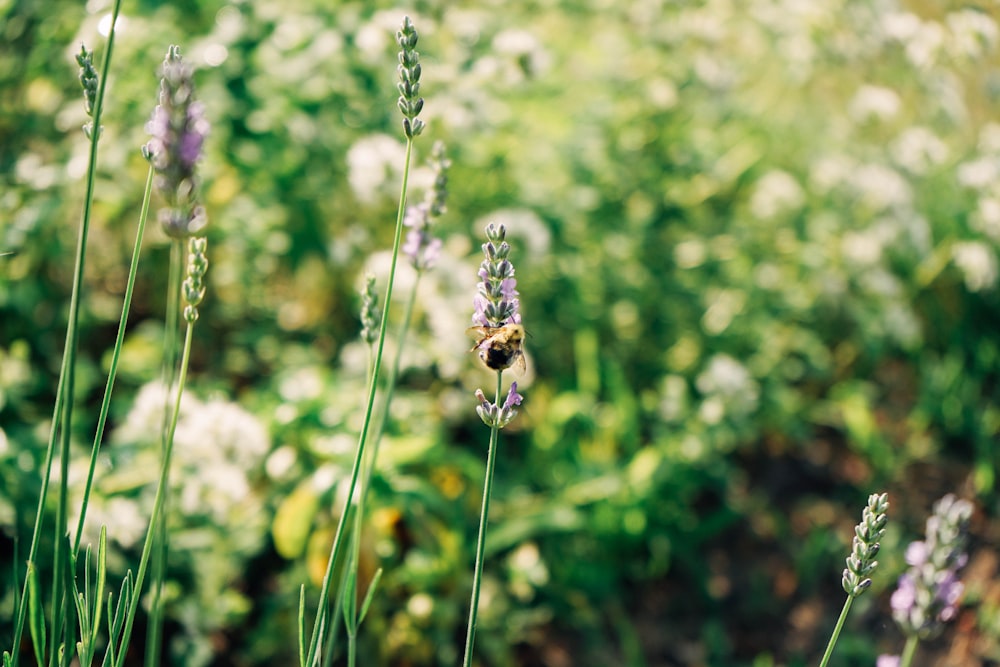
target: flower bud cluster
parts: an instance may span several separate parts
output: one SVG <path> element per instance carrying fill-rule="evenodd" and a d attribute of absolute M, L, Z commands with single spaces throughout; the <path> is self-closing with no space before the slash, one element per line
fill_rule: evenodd
<path fill-rule="evenodd" d="M 404 117 L 403 121 L 404 135 L 411 140 L 422 132 L 424 125 L 423 121 L 417 118 L 423 106 L 424 100 L 419 96 L 421 69 L 419 62 L 419 53 L 415 49 L 418 39 L 418 35 L 408 15 L 404 20 L 401 30 L 397 31 L 396 38 L 400 47 L 398 68 L 399 80 L 397 87 L 400 94 L 398 105 Z"/>
<path fill-rule="evenodd" d="M 968 560 L 965 550 L 967 529 L 973 510 L 971 503 L 949 494 L 939 500 L 934 506 L 932 515 L 927 519 L 925 540 L 911 543 L 906 552 L 905 558 L 910 567 L 900 578 L 897 587 L 890 600 L 894 618 L 906 634 L 923 639 L 933 638 L 941 631 L 943 624 L 956 616 L 963 589 L 958 573 Z"/>
<path fill-rule="evenodd" d="M 869 576 L 878 567 L 878 562 L 875 558 L 880 548 L 879 541 L 884 534 L 888 520 L 886 512 L 889 506 L 886 493 L 869 495 L 867 507 L 863 510 L 862 521 L 856 526 L 852 546 L 852 553 L 846 560 L 847 568 L 843 571 L 842 584 L 845 591 L 850 597 L 857 597 L 869 587 L 872 582 Z"/>
<path fill-rule="evenodd" d="M 93 63 L 93 51 L 87 50 L 85 46 L 81 45 L 80 53 L 76 55 L 76 60 L 80 68 L 79 79 L 84 92 L 85 111 L 88 116 L 93 116 L 98 89 L 99 78 Z M 90 123 L 85 128 L 85 132 L 90 136 Z"/>
<path fill-rule="evenodd" d="M 481 419 L 487 426 L 500 428 L 504 428 L 517 414 L 515 407 L 521 404 L 524 397 L 517 392 L 517 382 L 512 382 L 505 400 L 503 404 L 499 406 L 487 400 L 481 388 L 476 390 L 475 395 L 481 404 L 476 409 Z"/>
<path fill-rule="evenodd" d="M 441 240 L 432 236 L 429 230 L 434 220 L 446 211 L 447 187 L 447 170 L 451 164 L 445 155 L 444 143 L 437 141 L 432 149 L 431 166 L 435 174 L 434 186 L 428 191 L 424 202 L 408 208 L 403 224 L 409 228 L 406 240 L 400 251 L 409 258 L 411 265 L 419 271 L 431 268 L 436 262 L 440 254 L 442 244 Z"/>
<path fill-rule="evenodd" d="M 477 294 L 474 300 L 474 312 L 472 320 L 475 325 L 490 327 L 499 327 L 509 323 L 520 323 L 519 302 L 514 267 L 508 258 L 511 248 L 505 240 L 506 229 L 503 224 L 497 225 L 490 223 L 486 229 L 487 242 L 482 247 L 485 257 L 480 266 L 478 274 L 481 279 L 477 286 Z"/>
<path fill-rule="evenodd" d="M 208 240 L 204 237 L 191 237 L 188 242 L 189 252 L 187 266 L 187 275 L 183 283 L 184 297 L 188 304 L 185 308 L 183 314 L 185 321 L 192 324 L 198 319 L 198 307 L 204 297 L 206 288 L 204 279 L 208 266 L 208 262 L 206 254 Z"/>
<path fill-rule="evenodd" d="M 166 233 L 173 238 L 183 239 L 194 235 L 208 223 L 205 210 L 197 201 L 198 182 L 194 169 L 202 154 L 203 144 L 210 126 L 204 115 L 204 107 L 194 97 L 193 70 L 182 60 L 178 46 L 171 46 L 162 65 L 159 101 L 146 128 L 152 137 L 142 150 L 157 173 L 156 185 L 166 200 L 168 206 L 159 212 L 159 219 Z"/>
<path fill-rule="evenodd" d="M 363 342 L 370 346 L 375 342 L 378 336 L 380 316 L 377 309 L 378 299 L 378 295 L 375 289 L 375 276 L 369 273 L 365 279 L 365 285 L 362 295 L 361 322 L 362 328 L 360 336 Z"/>

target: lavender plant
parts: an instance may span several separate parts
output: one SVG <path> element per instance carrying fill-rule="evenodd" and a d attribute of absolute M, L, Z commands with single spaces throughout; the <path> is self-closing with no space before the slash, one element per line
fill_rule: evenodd
<path fill-rule="evenodd" d="M 194 326 L 199 316 L 198 308 L 205 295 L 204 277 L 208 267 L 206 253 L 208 240 L 203 237 L 193 237 L 188 240 L 188 254 L 186 275 L 183 285 L 184 298 L 186 302 L 183 312 L 183 318 L 186 324 L 181 360 L 179 365 L 177 389 L 172 398 L 169 422 L 163 446 L 163 457 L 156 494 L 139 565 L 132 585 L 126 577 L 126 584 L 133 590 L 127 601 L 127 613 L 124 617 L 118 641 L 110 641 L 104 663 L 123 667 L 141 595 L 142 587 L 165 514 L 164 510 L 169 489 L 169 477 L 174 441 L 181 401 L 186 382 L 192 344 Z M 151 658 L 147 647 L 147 665 Z M 153 604 L 158 604 L 158 600 L 154 595 Z"/>
<path fill-rule="evenodd" d="M 355 515 L 355 524 L 352 536 L 352 550 L 340 599 L 348 638 L 348 664 L 354 666 L 356 659 L 357 633 L 371 600 L 382 570 L 377 570 L 359 610 L 356 600 L 360 539 L 365 513 L 365 505 L 371 478 L 377 463 L 379 446 L 385 427 L 400 368 L 405 341 L 411 324 L 420 277 L 434 266 L 441 249 L 442 242 L 429 232 L 434 220 L 446 211 L 447 185 L 447 169 L 450 165 L 442 142 L 436 142 L 432 148 L 431 165 L 435 175 L 433 186 L 427 192 L 424 201 L 407 209 L 402 224 L 409 228 L 405 244 L 400 249 L 416 272 L 406 303 L 402 322 L 396 343 L 396 353 L 387 374 L 380 414 L 377 423 L 370 455 L 364 467 Z M 362 322 L 361 338 L 367 343 L 371 352 L 374 322 L 378 320 L 374 313 L 375 297 L 368 295 L 373 289 L 374 277 L 369 279 L 363 299 L 361 318 Z"/>
<path fill-rule="evenodd" d="M 490 429 L 490 434 L 471 599 L 463 666 L 471 667 L 478 613 L 487 526 L 499 433 L 517 414 L 516 406 L 521 404 L 523 397 L 517 390 L 517 383 L 512 381 L 505 399 L 501 403 L 503 372 L 515 364 L 523 367 L 524 359 L 521 344 L 525 333 L 521 324 L 519 295 L 516 289 L 515 269 L 509 258 L 511 247 L 505 240 L 506 232 L 505 226 L 490 223 L 485 230 L 487 241 L 482 247 L 485 256 L 478 273 L 480 280 L 474 300 L 473 329 L 481 336 L 474 349 L 486 366 L 496 372 L 496 389 L 494 402 L 489 402 L 481 389 L 477 389 L 475 394 L 479 404 L 476 409 L 481 419 Z"/>
<path fill-rule="evenodd" d="M 854 600 L 861 595 L 869 588 L 872 582 L 870 576 L 878 566 L 876 558 L 880 548 L 879 541 L 884 534 L 888 521 L 887 512 L 889 505 L 886 493 L 869 495 L 867 506 L 863 510 L 861 522 L 856 526 L 852 544 L 852 550 L 846 561 L 846 566 L 842 575 L 842 587 L 847 594 L 847 598 L 820 664 L 823 667 L 827 665 Z"/>
<path fill-rule="evenodd" d="M 202 104 L 196 100 L 193 70 L 182 58 L 179 47 L 170 45 L 160 69 L 161 78 L 158 102 L 147 125 L 151 137 L 142 150 L 156 172 L 156 185 L 165 203 L 158 213 L 158 219 L 163 230 L 172 241 L 168 274 L 163 363 L 164 384 L 167 388 L 161 432 L 161 443 L 164 454 L 169 448 L 171 421 L 177 422 L 169 402 L 177 371 L 176 360 L 181 271 L 184 244 L 207 225 L 206 211 L 199 201 L 197 167 L 209 129 Z M 151 610 L 147 632 L 146 651 L 146 664 L 157 665 L 160 651 L 163 608 L 161 598 L 167 558 L 167 533 L 164 521 L 158 520 L 159 529 L 156 538 Z M 204 248 L 197 252 L 191 244 L 189 264 L 204 256 Z M 183 289 L 187 291 L 194 267 L 189 266 Z M 160 509 L 164 514 L 168 498 Z"/>
<path fill-rule="evenodd" d="M 935 503 L 931 516 L 927 519 L 925 540 L 912 542 L 907 549 L 905 558 L 910 567 L 900 578 L 890 601 L 895 621 L 907 638 L 901 656 L 881 656 L 879 667 L 895 666 L 910 667 L 919 642 L 940 635 L 945 623 L 956 617 L 964 586 L 959 578 L 959 573 L 969 559 L 965 552 L 968 526 L 973 510 L 972 504 L 949 493 Z"/>
<path fill-rule="evenodd" d="M 387 323 L 400 248 L 413 144 L 414 139 L 422 132 L 425 123 L 418 117 L 425 101 L 419 96 L 421 71 L 419 53 L 416 49 L 419 37 L 411 19 L 407 15 L 396 35 L 399 50 L 397 71 L 399 79 L 397 87 L 400 94 L 397 104 L 403 116 L 402 123 L 406 146 L 390 267 L 383 303 L 383 308 L 371 371 L 371 377 L 365 412 L 359 436 L 346 496 L 355 513 L 359 511 L 355 494 L 365 456 L 365 452 L 380 375 Z M 300 667 L 312 667 L 320 662 L 321 638 L 330 633 L 329 613 L 334 569 L 341 554 L 347 526 L 348 507 L 340 516 L 324 574 L 312 630 L 306 643 L 304 602 L 300 599 L 299 628 L 299 653 Z M 353 644 L 352 633 L 356 631 L 361 616 L 345 620 L 348 624 L 349 641 Z M 343 588 L 355 590 L 356 580 Z M 329 662 L 330 656 L 328 651 L 323 662 Z M 354 532 L 359 529 L 356 522 Z"/>
<path fill-rule="evenodd" d="M 121 2 L 117 0 L 113 6 L 106 50 L 100 75 L 93 64 L 93 52 L 82 46 L 77 58 L 84 95 L 85 112 L 92 120 L 82 129 L 90 142 L 82 220 L 79 228 L 65 341 L 44 466 L 22 593 L 16 605 L 12 649 L 3 653 L 4 664 L 14 667 L 19 663 L 21 638 L 30 606 L 33 647 L 40 665 L 46 652 L 54 655 L 55 650 L 48 647 L 47 638 L 51 637 L 54 643 L 62 639 L 64 648 L 73 645 L 72 625 L 67 619 L 73 604 L 66 595 L 63 574 L 75 559 L 75 548 L 71 551 L 67 540 L 68 478 L 73 411 L 74 376 L 78 343 L 78 326 L 83 279 L 95 187 L 98 146 L 107 80 L 111 62 Z M 59 438 L 60 479 L 54 535 L 51 619 L 45 620 L 39 599 L 39 583 L 37 579 L 37 560 L 44 512 L 47 502 L 57 438 Z M 45 632 L 47 622 L 51 632 Z"/>

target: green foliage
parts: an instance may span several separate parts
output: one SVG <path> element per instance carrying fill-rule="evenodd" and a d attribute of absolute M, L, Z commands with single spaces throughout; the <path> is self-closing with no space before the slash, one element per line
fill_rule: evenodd
<path fill-rule="evenodd" d="M 997 10 L 960 3 L 607 2 L 420 3 L 423 128 L 413 164 L 423 164 L 437 138 L 449 146 L 449 211 L 437 222 L 445 256 L 419 283 L 417 308 L 370 493 L 358 591 L 384 570 L 361 633 L 360 655 L 371 664 L 453 665 L 460 658 L 487 441 L 471 393 L 490 379 L 465 353 L 480 230 L 487 221 L 503 222 L 515 247 L 528 354 L 525 401 L 499 449 L 476 648 L 485 665 L 535 664 L 567 654 L 572 664 L 651 664 L 814 664 L 840 608 L 839 578 L 857 505 L 872 491 L 886 489 L 902 520 L 916 526 L 930 499 L 963 486 L 995 509 L 1000 366 L 997 244 L 1000 240 L 1000 126 L 996 124 Z M 191 405 L 245 426 L 180 448 L 188 500 L 171 507 L 171 562 L 167 592 L 168 652 L 180 664 L 293 662 L 298 583 L 305 578 L 311 610 L 345 497 L 368 371 L 356 296 L 366 268 L 384 285 L 403 151 L 396 100 L 394 32 L 403 15 L 387 2 L 190 2 L 125 4 L 128 23 L 115 45 L 82 310 L 74 455 L 85 460 L 97 417 L 147 166 L 139 152 L 156 95 L 156 69 L 171 42 L 197 67 L 198 90 L 212 124 L 203 173 L 212 267 L 192 352 L 192 375 L 205 390 Z M 0 572 L 30 535 L 61 354 L 86 151 L 85 115 L 74 59 L 82 43 L 102 54 L 98 15 L 77 2 L 0 3 L 0 254 L 0 307 L 0 545 Z M 142 387 L 157 374 L 166 274 L 140 273 L 111 419 L 113 431 L 94 496 L 95 521 L 108 523 L 107 572 L 115 582 L 138 560 L 133 528 L 148 509 L 158 451 L 142 427 Z M 872 664 L 880 636 L 858 645 L 849 623 L 833 664 Z M 886 541 L 869 598 L 884 595 L 903 563 L 888 561 Z M 241 492 L 211 495 L 205 452 Z M 998 612 L 986 606 L 976 622 L 997 660 Z M 0 594 L 0 637 L 8 637 L 14 588 L 6 574 Z M 117 628 L 133 594 L 128 578 L 105 611 Z M 164 266 L 169 241 L 158 231 L 144 242 L 151 266 Z M 390 349 L 401 318 L 398 300 L 389 313 Z M 858 600 L 854 615 L 871 619 L 881 611 Z M 396 293 L 405 294 L 414 275 L 402 267 Z M 782 633 L 793 614 L 806 624 Z M 411 186 L 431 185 L 419 170 Z"/>

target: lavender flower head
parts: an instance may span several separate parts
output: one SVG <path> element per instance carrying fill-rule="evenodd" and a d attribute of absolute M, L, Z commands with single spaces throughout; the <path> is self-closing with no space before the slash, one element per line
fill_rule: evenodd
<path fill-rule="evenodd" d="M 869 577 L 879 565 L 875 558 L 880 548 L 879 541 L 884 534 L 888 519 L 886 514 L 889 505 L 886 493 L 870 495 L 862 516 L 862 521 L 856 526 L 852 544 L 852 553 L 846 560 L 846 566 L 842 576 L 842 586 L 850 597 L 858 597 L 873 583 Z"/>
<path fill-rule="evenodd" d="M 485 256 L 478 273 L 481 280 L 477 286 L 477 294 L 474 298 L 473 324 L 488 327 L 500 327 L 506 324 L 520 323 L 519 301 L 513 264 L 508 259 L 511 248 L 505 240 L 506 229 L 503 224 L 497 225 L 490 223 L 486 229 L 487 242 L 482 247 Z"/>
<path fill-rule="evenodd" d="M 907 635 L 929 640 L 940 633 L 944 623 L 956 617 L 963 588 L 958 573 L 968 560 L 965 550 L 967 528 L 973 509 L 972 504 L 949 493 L 935 504 L 932 515 L 927 519 L 925 540 L 911 543 L 906 552 L 905 558 L 910 567 L 900 578 L 890 601 L 894 618 Z"/>
<path fill-rule="evenodd" d="M 480 403 L 476 409 L 481 419 L 486 425 L 491 427 L 495 425 L 499 428 L 505 427 L 517 414 L 515 407 L 521 404 L 523 396 L 517 392 L 517 382 L 512 382 L 505 400 L 503 404 L 499 406 L 487 400 L 482 390 L 477 388 L 475 394 Z"/>
<path fill-rule="evenodd" d="M 424 125 L 423 121 L 416 117 L 422 109 L 424 101 L 419 95 L 421 70 L 419 55 L 415 48 L 418 41 L 418 34 L 410 18 L 406 16 L 401 28 L 396 34 L 397 42 L 401 49 L 398 55 L 399 64 L 397 69 L 399 76 L 397 87 L 399 93 L 398 106 L 404 117 L 402 121 L 405 135 L 410 141 L 422 132 Z"/>
<path fill-rule="evenodd" d="M 203 144 L 209 129 L 209 123 L 204 117 L 204 106 L 194 99 L 193 70 L 182 60 L 178 46 L 170 46 L 162 66 L 159 101 L 146 128 L 152 137 L 142 150 L 157 173 L 156 184 L 168 204 L 159 213 L 160 221 L 169 237 L 182 239 L 196 234 L 207 222 L 204 209 L 197 201 L 197 180 L 195 167 L 202 154 Z"/>
<path fill-rule="evenodd" d="M 432 149 L 431 166 L 435 174 L 434 186 L 427 192 L 425 201 L 408 208 L 403 223 L 409 230 L 401 252 L 409 258 L 411 265 L 419 271 L 431 268 L 436 262 L 442 247 L 441 240 L 432 236 L 429 230 L 434 220 L 446 211 L 447 185 L 447 172 L 450 162 L 445 155 L 444 143 L 437 141 Z"/>
<path fill-rule="evenodd" d="M 482 246 L 485 257 L 478 272 L 480 278 L 474 303 L 473 325 L 489 330 L 500 329 L 508 325 L 519 325 L 495 332 L 488 331 L 474 348 L 487 366 L 498 371 L 498 382 L 502 371 L 518 361 L 523 370 L 523 353 L 520 346 L 524 334 L 519 311 L 519 300 L 513 266 L 509 259 L 511 247 L 505 240 L 506 228 L 492 223 L 486 227 L 487 242 Z M 477 408 L 477 412 L 484 423 L 492 428 L 504 428 L 517 414 L 515 407 L 521 404 L 523 397 L 517 390 L 517 382 L 512 382 L 505 400 L 500 404 L 499 385 L 495 404 L 488 401 L 481 389 L 477 389 L 475 394 L 480 404 Z"/>
<path fill-rule="evenodd" d="M 96 98 L 98 93 L 99 83 L 99 77 L 93 63 L 93 51 L 88 50 L 84 45 L 81 45 L 81 52 L 76 56 L 76 60 L 80 68 L 79 79 L 84 92 L 85 113 L 89 116 L 94 116 Z M 85 131 L 89 137 L 90 129 L 89 123 L 85 128 Z"/>

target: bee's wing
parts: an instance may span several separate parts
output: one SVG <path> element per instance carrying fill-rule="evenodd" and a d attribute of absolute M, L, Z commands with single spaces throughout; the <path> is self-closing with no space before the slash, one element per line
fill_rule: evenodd
<path fill-rule="evenodd" d="M 466 334 L 481 341 L 482 339 L 486 338 L 495 333 L 496 329 L 484 326 L 471 326 L 466 329 Z"/>
<path fill-rule="evenodd" d="M 512 366 L 515 374 L 519 377 L 523 376 L 526 371 L 526 361 L 524 351 L 519 351 L 515 360 Z"/>

